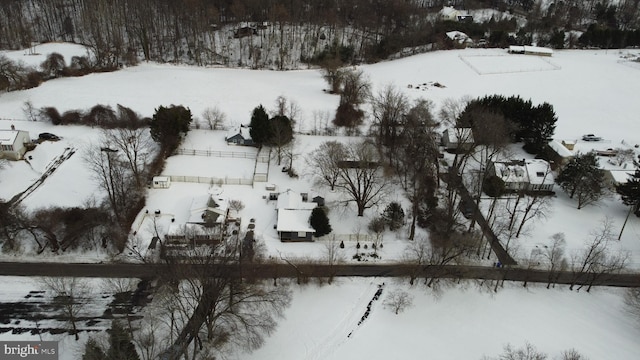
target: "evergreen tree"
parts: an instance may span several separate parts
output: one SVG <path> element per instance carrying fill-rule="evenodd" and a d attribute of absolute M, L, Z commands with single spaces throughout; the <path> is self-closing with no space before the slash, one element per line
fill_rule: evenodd
<path fill-rule="evenodd" d="M 605 194 L 604 177 L 604 172 L 599 168 L 597 156 L 594 152 L 584 154 L 577 154 L 562 170 L 556 181 L 562 189 L 568 192 L 571 198 L 577 198 L 578 202 L 578 210 L 583 207 L 600 199 Z"/>
<path fill-rule="evenodd" d="M 404 223 L 404 218 L 405 216 L 404 211 L 399 203 L 395 202 L 391 202 L 385 209 L 382 216 L 390 230 L 394 231 L 400 228 Z"/>
<path fill-rule="evenodd" d="M 94 338 L 89 338 L 85 346 L 85 351 L 82 357 L 82 360 L 102 360 L 106 359 L 106 355 L 102 349 L 98 344 Z"/>
<path fill-rule="evenodd" d="M 314 228 L 316 237 L 320 237 L 328 234 L 332 232 L 332 229 L 325 211 L 322 207 L 317 207 L 312 210 L 311 215 L 309 219 L 309 222 L 312 228 Z"/>
<path fill-rule="evenodd" d="M 636 170 L 634 174 L 630 175 L 630 176 L 626 183 L 621 183 L 616 186 L 616 192 L 621 195 L 622 200 L 624 204 L 633 207 L 632 211 L 638 216 L 640 217 L 640 170 Z"/>
<path fill-rule="evenodd" d="M 189 131 L 189 127 L 192 120 L 192 115 L 190 110 L 182 106 L 171 105 L 170 107 L 165 107 L 161 106 L 156 109 L 150 124 L 150 133 L 152 138 L 158 143 L 165 152 L 171 153 L 177 148 L 181 140 L 181 136 Z"/>
<path fill-rule="evenodd" d="M 130 333 L 123 327 L 121 323 L 117 321 L 113 321 L 111 330 L 110 331 L 110 347 L 107 353 L 107 359 L 112 360 L 140 360 L 139 356 L 136 351 L 134 344 L 132 343 Z"/>
<path fill-rule="evenodd" d="M 505 97 L 501 95 L 490 95 L 471 101 L 460 116 L 458 120 L 458 125 L 465 127 L 473 127 L 475 136 L 476 132 L 480 133 L 479 129 L 487 125 L 474 120 L 481 110 L 497 114 L 502 114 L 507 121 L 512 125 L 510 136 L 512 140 L 518 142 L 523 140 L 525 150 L 531 153 L 537 154 L 541 153 L 547 143 L 553 136 L 555 130 L 557 119 L 553 106 L 547 103 L 542 104 L 534 107 L 531 100 L 525 100 L 517 96 Z"/>
<path fill-rule="evenodd" d="M 266 111 L 262 105 L 260 105 L 253 110 L 250 125 L 250 134 L 254 143 L 259 146 L 265 145 L 271 140 L 272 136 L 272 131 L 271 126 L 269 121 L 269 117 Z"/>
<path fill-rule="evenodd" d="M 527 152 L 534 154 L 540 154 L 551 139 L 555 131 L 557 119 L 552 105 L 546 103 L 546 102 L 531 109 L 529 120 L 521 123 L 521 127 L 524 134 L 523 139 L 525 143 L 524 148 Z"/>

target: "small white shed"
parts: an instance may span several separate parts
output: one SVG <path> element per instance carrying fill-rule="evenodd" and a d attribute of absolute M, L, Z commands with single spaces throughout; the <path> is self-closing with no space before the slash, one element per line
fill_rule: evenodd
<path fill-rule="evenodd" d="M 153 178 L 153 188 L 169 188 L 171 183 L 171 181 L 170 177 L 166 176 L 157 176 Z"/>

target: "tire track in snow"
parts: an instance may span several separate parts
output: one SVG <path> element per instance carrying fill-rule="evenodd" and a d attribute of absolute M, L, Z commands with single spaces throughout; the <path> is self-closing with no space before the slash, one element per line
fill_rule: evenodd
<path fill-rule="evenodd" d="M 338 348 L 349 339 L 349 335 L 353 333 L 358 325 L 364 311 L 379 287 L 379 286 L 372 281 L 369 286 L 365 288 L 351 308 L 336 325 L 333 329 L 329 331 L 327 336 L 318 343 L 312 347 L 305 357 L 306 360 L 323 360 L 329 357 Z"/>

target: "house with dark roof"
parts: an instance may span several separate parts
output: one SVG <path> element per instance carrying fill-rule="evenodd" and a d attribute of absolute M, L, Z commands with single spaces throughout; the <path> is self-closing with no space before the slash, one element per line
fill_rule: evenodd
<path fill-rule="evenodd" d="M 254 146 L 254 143 L 250 134 L 250 127 L 240 126 L 242 127 L 236 128 L 229 132 L 225 138 L 227 144 L 231 144 L 249 146 Z"/>

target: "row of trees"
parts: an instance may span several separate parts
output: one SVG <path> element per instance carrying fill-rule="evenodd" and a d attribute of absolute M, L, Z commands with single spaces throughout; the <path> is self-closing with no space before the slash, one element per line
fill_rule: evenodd
<path fill-rule="evenodd" d="M 544 7 L 538 2 L 527 1 L 525 6 L 512 1 L 470 2 L 453 4 L 469 8 L 490 7 L 505 11 L 516 8 L 527 13 L 528 24 L 519 30 L 515 19 L 492 18 L 482 23 L 462 24 L 451 22 L 434 21 L 432 14 L 451 2 L 443 1 L 381 1 L 349 0 L 338 3 L 303 0 L 271 0 L 267 2 L 252 0 L 181 1 L 171 2 L 160 0 L 90 0 L 33 0 L 27 1 L 9 0 L 0 10 L 0 26 L 5 30 L 0 35 L 0 44 L 7 49 L 29 48 L 32 42 L 69 41 L 90 45 L 95 55 L 95 66 L 102 68 L 115 68 L 124 63 L 135 63 L 136 59 L 186 62 L 200 65 L 217 64 L 285 69 L 297 67 L 302 62 L 335 62 L 374 61 L 398 52 L 404 48 L 432 44 L 445 47 L 444 33 L 453 29 L 465 31 L 477 38 L 487 38 L 491 46 L 503 46 L 513 43 L 529 44 L 534 37 L 544 44 L 560 29 L 585 30 L 592 23 L 607 29 L 629 30 L 638 27 L 638 4 L 631 0 L 618 2 L 617 6 L 600 1 L 568 1 Z M 610 46 L 625 44 L 610 40 Z M 519 33 L 511 39 L 509 33 Z"/>
<path fill-rule="evenodd" d="M 87 111 L 77 110 L 68 110 L 60 114 L 56 107 L 43 107 L 37 110 L 30 102 L 26 102 L 23 109 L 27 118 L 32 121 L 46 121 L 50 122 L 54 125 L 83 125 L 107 129 L 120 128 L 136 129 L 146 127 L 150 125 L 150 119 L 142 117 L 130 108 L 118 104 L 115 110 L 110 106 L 98 104 Z"/>

